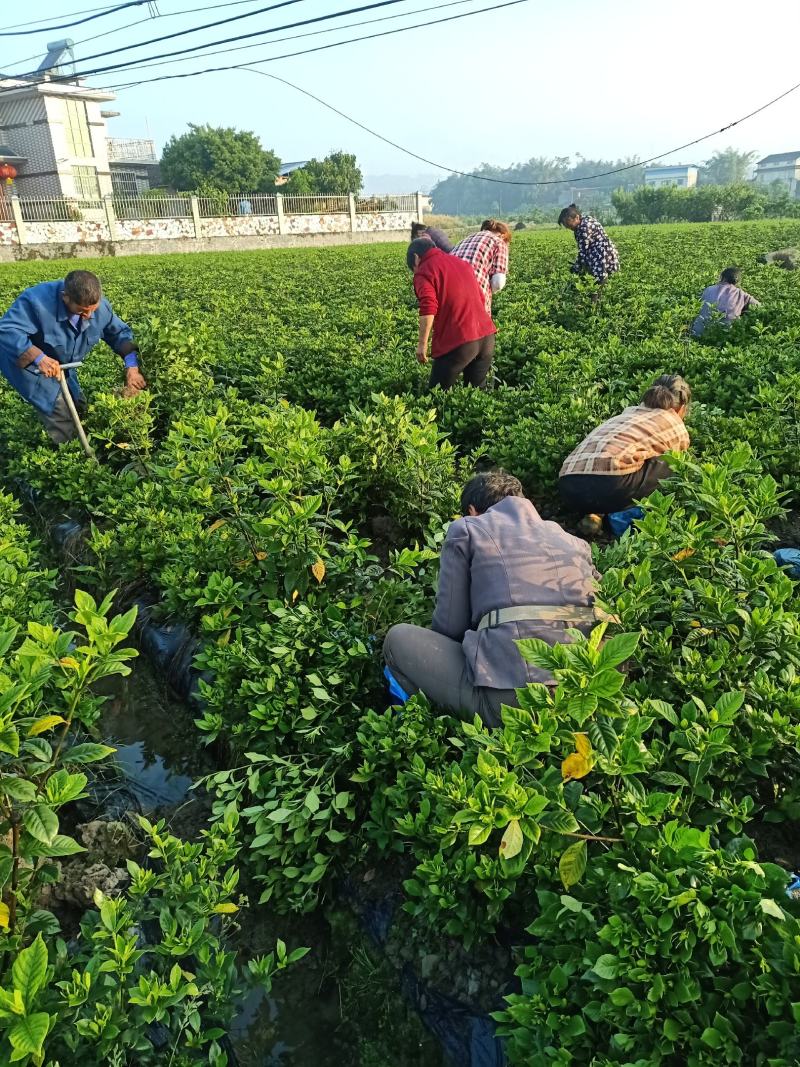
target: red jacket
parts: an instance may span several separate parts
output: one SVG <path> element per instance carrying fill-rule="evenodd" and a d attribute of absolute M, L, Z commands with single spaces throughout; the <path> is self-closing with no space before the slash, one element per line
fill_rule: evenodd
<path fill-rule="evenodd" d="M 431 351 L 432 358 L 445 355 L 461 345 L 496 333 L 496 328 L 485 308 L 485 301 L 471 265 L 463 260 L 434 248 L 422 256 L 414 278 L 414 287 L 419 303 L 420 316 L 435 315 Z"/>

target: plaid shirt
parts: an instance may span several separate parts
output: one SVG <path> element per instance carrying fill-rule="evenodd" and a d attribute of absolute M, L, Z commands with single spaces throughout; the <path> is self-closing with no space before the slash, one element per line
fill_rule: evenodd
<path fill-rule="evenodd" d="M 491 313 L 492 296 L 490 280 L 493 275 L 498 273 L 507 274 L 509 267 L 509 247 L 507 242 L 499 235 L 491 231 L 480 231 L 463 239 L 453 250 L 453 255 L 470 263 L 483 293 L 487 312 Z"/>
<path fill-rule="evenodd" d="M 598 475 L 623 475 L 636 472 L 650 459 L 671 451 L 686 451 L 691 443 L 683 421 L 674 410 L 656 409 L 639 405 L 626 408 L 622 413 L 608 420 L 589 434 L 585 439 L 568 457 L 561 468 L 560 477 L 585 474 Z"/>

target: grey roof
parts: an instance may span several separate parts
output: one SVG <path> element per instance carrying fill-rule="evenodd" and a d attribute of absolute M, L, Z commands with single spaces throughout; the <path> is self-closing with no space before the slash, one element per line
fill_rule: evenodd
<path fill-rule="evenodd" d="M 800 149 L 798 151 L 774 154 L 769 155 L 758 161 L 757 165 L 760 165 L 768 163 L 777 163 L 782 162 L 791 163 L 800 158 Z"/>
<path fill-rule="evenodd" d="M 279 172 L 281 176 L 287 175 L 296 170 L 301 169 L 309 162 L 307 161 L 299 161 L 295 162 L 285 163 L 281 165 Z"/>

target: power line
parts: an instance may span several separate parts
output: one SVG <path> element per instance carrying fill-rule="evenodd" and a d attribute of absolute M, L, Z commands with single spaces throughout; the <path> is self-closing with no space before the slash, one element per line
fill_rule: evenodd
<path fill-rule="evenodd" d="M 278 60 L 312 53 L 360 41 L 369 40 L 455 20 L 528 2 L 530 0 L 506 0 L 506 2 L 444 18 L 415 24 L 408 26 L 303 50 L 271 57 L 263 60 L 251 60 L 247 62 L 272 62 Z M 380 0 L 378 2 L 273 28 L 260 33 L 276 32 L 352 14 L 392 5 L 406 0 Z M 50 81 L 61 81 L 128 68 L 136 69 L 143 64 L 142 60 L 132 60 L 128 62 L 62 76 Z M 237 69 L 243 64 L 209 68 L 199 71 L 170 75 L 164 75 L 148 80 L 157 81 L 194 76 L 198 74 Z M 183 52 L 197 50 L 193 48 L 165 54 L 150 59 L 170 58 Z M 228 39 L 234 41 L 243 39 L 253 35 L 247 34 Z M 5 90 L 0 89 L 0 94 L 15 91 L 16 86 Z M 147 84 L 146 80 L 130 84 Z M 209 44 L 224 43 L 229 41 L 209 42 Z M 215 50 L 207 55 L 218 54 Z"/>
<path fill-rule="evenodd" d="M 17 30 L 9 29 L 0 32 L 0 37 L 8 37 L 32 35 L 66 29 L 92 21 L 131 7 L 139 6 L 151 2 L 151 0 L 126 0 L 126 2 L 111 8 L 101 9 L 97 13 L 88 15 L 76 21 L 46 26 L 34 29 Z"/>
<path fill-rule="evenodd" d="M 173 12 L 159 13 L 147 17 L 81 40 L 74 42 L 74 47 L 78 48 L 99 39 L 119 33 L 139 25 L 159 19 L 164 19 L 216 9 L 239 6 L 246 3 L 252 4 L 258 0 L 226 0 L 226 2 L 206 5 L 188 9 L 182 9 Z M 11 61 L 9 66 L 15 66 L 40 58 L 41 50 L 35 54 Z M 79 62 L 85 62 L 82 58 Z"/>
<path fill-rule="evenodd" d="M 406 0 L 376 0 L 376 2 L 278 26 L 211 42 L 204 45 L 193 46 L 183 49 L 147 57 L 150 62 L 161 59 L 168 59 L 204 48 L 209 48 L 218 44 L 225 44 L 280 31 L 318 23 L 349 15 L 406 2 Z M 101 67 L 78 71 L 72 74 L 59 76 L 50 80 L 58 82 L 74 80 L 76 78 L 128 69 L 136 69 L 146 61 L 133 59 L 128 61 Z M 279 4 L 273 5 L 274 8 L 288 6 L 302 0 L 282 0 Z M 515 3 L 527 2 L 527 0 L 514 0 Z M 211 55 L 218 53 L 214 52 L 207 53 Z"/>
<path fill-rule="evenodd" d="M 288 36 L 269 41 L 271 45 L 288 41 L 316 36 L 407 17 L 417 14 L 445 9 L 473 2 L 473 0 L 448 0 L 447 3 L 439 4 L 372 19 L 364 20 Z M 262 46 L 260 42 L 216 50 L 212 54 L 223 54 L 256 48 Z M 143 62 L 137 63 L 136 69 L 140 70 L 167 65 L 167 61 Z M 201 57 L 192 55 L 168 60 L 170 66 L 176 63 L 189 62 Z M 200 48 L 209 46 L 196 46 Z"/>
<path fill-rule="evenodd" d="M 429 159 L 379 133 L 312 93 L 284 78 L 243 64 L 239 64 L 186 73 L 162 76 L 135 82 L 111 86 L 106 88 L 120 90 L 176 78 L 185 78 L 218 71 L 243 70 L 263 76 L 284 84 L 308 97 L 352 124 L 385 143 L 416 160 L 456 175 L 497 184 L 518 185 L 529 187 L 573 184 L 576 180 L 584 182 L 636 169 L 675 153 L 704 142 L 737 126 L 763 112 L 800 88 L 799 82 L 743 116 L 717 129 L 692 140 L 636 163 L 581 177 L 530 182 L 525 182 L 496 178 L 464 171 Z M 364 40 L 418 27 L 407 27 L 354 40 Z M 460 18 L 470 14 L 481 13 L 476 11 L 452 17 Z M 283 56 L 259 61 L 263 63 L 270 62 Z M 353 41 L 345 41 L 338 44 L 347 44 Z M 434 25 L 433 21 L 422 25 Z"/>

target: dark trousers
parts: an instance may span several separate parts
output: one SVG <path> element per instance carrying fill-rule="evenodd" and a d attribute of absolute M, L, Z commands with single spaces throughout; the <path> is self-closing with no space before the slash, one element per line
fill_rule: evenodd
<path fill-rule="evenodd" d="M 632 505 L 634 501 L 645 498 L 655 491 L 662 480 L 671 476 L 672 470 L 660 457 L 647 460 L 641 469 L 633 473 L 621 475 L 573 474 L 559 478 L 559 492 L 567 507 L 581 514 L 604 514 L 624 510 Z"/>
<path fill-rule="evenodd" d="M 470 677 L 461 643 L 429 629 L 407 624 L 397 624 L 388 631 L 383 648 L 385 662 L 400 685 L 410 695 L 421 692 L 436 706 L 447 709 L 469 720 L 477 713 L 488 727 L 501 726 L 501 708 L 503 704 L 518 706 L 515 689 L 497 689 L 474 686 Z"/>
<path fill-rule="evenodd" d="M 491 366 L 495 347 L 495 333 L 481 339 L 463 344 L 447 353 L 432 360 L 432 368 L 429 386 L 432 390 L 436 385 L 443 389 L 450 389 L 458 380 L 463 373 L 464 383 L 477 388 L 486 388 L 486 379 Z"/>
<path fill-rule="evenodd" d="M 36 408 L 37 414 L 53 444 L 59 446 L 77 437 L 77 431 L 63 394 L 59 394 L 52 413 L 45 414 Z M 88 406 L 85 398 L 82 394 L 78 397 L 74 398 L 76 409 L 81 420 L 87 415 Z"/>

